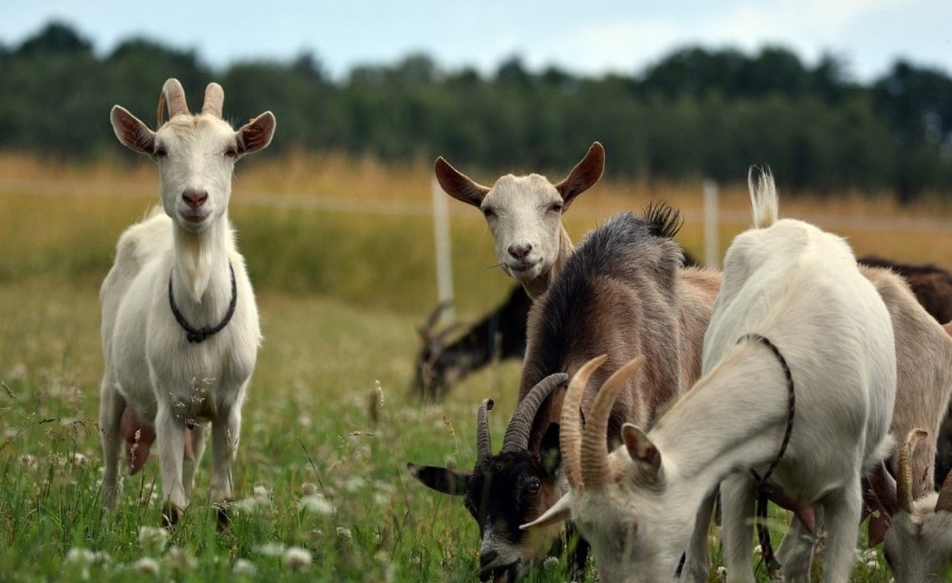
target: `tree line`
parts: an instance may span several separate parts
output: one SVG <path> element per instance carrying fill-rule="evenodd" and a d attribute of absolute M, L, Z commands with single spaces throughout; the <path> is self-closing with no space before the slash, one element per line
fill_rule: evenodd
<path fill-rule="evenodd" d="M 92 43 L 71 26 L 53 21 L 17 46 L 0 46 L 0 149 L 30 152 L 45 157 L 85 160 L 116 150 L 108 119 L 109 107 L 119 102 L 151 123 L 160 85 L 169 77 L 178 77 L 196 104 L 206 83 L 215 79 L 226 88 L 226 116 L 237 122 L 269 108 L 280 120 L 272 154 L 297 149 L 375 155 L 385 160 L 409 161 L 443 155 L 462 167 L 487 171 L 541 169 L 564 173 L 596 138 L 607 147 L 609 175 L 673 181 L 702 177 L 736 182 L 752 163 L 769 164 L 787 189 L 834 193 L 854 189 L 866 192 L 892 191 L 905 203 L 928 191 L 943 195 L 952 189 L 952 80 L 947 73 L 898 60 L 885 75 L 867 84 L 851 81 L 843 61 L 827 55 L 812 67 L 784 47 L 767 47 L 752 56 L 733 49 L 681 48 L 633 75 L 577 76 L 555 66 L 532 73 L 517 55 L 502 62 L 494 73 L 484 75 L 469 67 L 446 71 L 428 54 L 412 54 L 395 63 L 353 67 L 342 80 L 332 80 L 314 55 L 306 52 L 289 61 L 247 60 L 214 71 L 193 51 L 172 48 L 140 36 L 125 40 L 104 56 L 96 56 Z"/>

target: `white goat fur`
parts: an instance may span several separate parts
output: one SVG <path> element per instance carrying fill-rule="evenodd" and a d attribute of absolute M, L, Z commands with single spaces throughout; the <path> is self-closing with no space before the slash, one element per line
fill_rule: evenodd
<path fill-rule="evenodd" d="M 604 149 L 600 143 L 594 142 L 584 157 L 562 181 L 554 184 L 544 177 L 535 173 L 523 176 L 505 175 L 499 178 L 491 188 L 479 184 L 458 171 L 441 157 L 435 162 L 435 174 L 444 191 L 454 198 L 480 209 L 484 215 L 492 235 L 499 265 L 508 275 L 521 283 L 531 298 L 536 299 L 546 291 L 555 274 L 575 249 L 561 222 L 562 213 L 568 209 L 575 197 L 591 187 L 600 179 L 604 169 Z"/>
<path fill-rule="evenodd" d="M 208 86 L 203 114 L 189 114 L 179 82 L 169 79 L 163 89 L 163 99 L 177 91 L 181 99 L 173 110 L 173 99 L 169 99 L 170 119 L 154 132 L 120 106 L 114 106 L 110 117 L 117 137 L 124 145 L 153 159 L 158 164 L 163 213 L 155 212 L 149 218 L 128 228 L 118 241 L 115 263 L 101 286 L 102 334 L 105 369 L 101 385 L 100 424 L 105 466 L 102 494 L 105 504 L 115 506 L 118 471 L 123 442 L 119 421 L 128 406 L 143 427 L 154 428 L 160 461 L 164 504 L 172 506 L 172 522 L 189 501 L 195 467 L 200 459 L 207 439 L 206 422 L 211 422 L 213 459 L 210 497 L 213 504 L 229 501 L 232 495 L 231 472 L 239 440 L 242 405 L 261 339 L 257 309 L 244 261 L 235 246 L 234 232 L 227 215 L 234 164 L 243 155 L 268 146 L 275 127 L 274 116 L 268 111 L 236 131 L 220 117 L 222 90 L 216 83 Z M 220 332 L 199 343 L 190 343 L 171 311 L 168 290 L 170 278 L 176 306 L 188 323 L 196 328 L 215 326 L 224 319 L 233 294 L 229 264 L 234 272 L 237 302 L 232 319 Z M 191 426 L 191 460 L 186 457 L 187 426 Z"/>
<path fill-rule="evenodd" d="M 724 551 L 728 582 L 754 582 L 750 558 L 755 491 L 749 468 L 762 474 L 778 452 L 788 420 L 788 388 L 777 358 L 760 342 L 738 340 L 750 333 L 762 334 L 777 346 L 791 368 L 796 394 L 796 418 L 790 443 L 769 481 L 789 498 L 812 506 L 822 514 L 828 534 L 824 582 L 846 582 L 852 567 L 861 507 L 860 476 L 890 451 L 888 429 L 895 396 L 896 368 L 891 319 L 877 291 L 859 272 L 852 252 L 843 240 L 798 220 L 777 220 L 776 192 L 770 175 L 750 187 L 756 227 L 738 236 L 726 254 L 723 283 L 705 339 L 702 379 L 663 416 L 648 434 L 630 424 L 621 431 L 624 444 L 608 457 L 609 479 L 573 490 L 534 525 L 570 516 L 590 543 L 603 582 L 672 580 L 680 557 L 696 527 L 706 533 L 712 493 L 721 483 Z M 578 444 L 562 443 L 563 451 Z"/>

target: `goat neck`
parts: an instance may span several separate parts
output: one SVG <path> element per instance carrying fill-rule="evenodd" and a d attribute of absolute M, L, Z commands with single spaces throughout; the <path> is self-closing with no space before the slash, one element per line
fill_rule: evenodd
<path fill-rule="evenodd" d="M 173 293 L 180 309 L 187 311 L 190 305 L 197 311 L 204 306 L 207 311 L 207 301 L 226 306 L 230 300 L 231 290 L 231 279 L 229 265 L 234 247 L 232 230 L 227 218 L 225 215 L 200 233 L 185 230 L 176 226 L 173 230 L 173 243 L 174 249 L 171 273 Z"/>

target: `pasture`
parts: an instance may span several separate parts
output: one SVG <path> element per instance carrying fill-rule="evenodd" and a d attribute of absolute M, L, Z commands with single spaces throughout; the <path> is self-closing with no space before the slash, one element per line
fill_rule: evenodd
<path fill-rule="evenodd" d="M 160 523 L 159 474 L 156 462 L 122 482 L 117 512 L 104 513 L 98 503 L 102 458 L 97 430 L 99 381 L 102 371 L 98 293 L 120 232 L 157 202 L 157 179 L 150 163 L 129 156 L 86 166 L 44 164 L 8 154 L 0 157 L 0 581 L 291 581 L 475 581 L 478 568 L 477 528 L 458 500 L 436 495 L 408 476 L 406 461 L 471 468 L 475 455 L 475 412 L 483 397 L 497 400 L 489 421 L 497 444 L 513 409 L 519 374 L 518 363 L 504 362 L 468 378 L 441 404 L 423 406 L 407 393 L 418 343 L 415 330 L 436 303 L 430 194 L 432 173 L 429 161 L 399 167 L 336 156 L 259 157 L 239 163 L 230 212 L 256 290 L 265 338 L 247 399 L 235 477 L 236 505 L 230 530 L 217 535 L 213 511 L 200 501 L 208 494 L 208 453 L 199 471 L 193 506 L 166 540 L 152 529 Z M 781 191 L 781 214 L 805 218 L 848 237 L 857 254 L 875 254 L 897 260 L 952 266 L 952 208 L 936 200 L 900 210 L 887 199 L 785 197 Z M 492 242 L 478 211 L 450 200 L 454 276 L 458 311 L 463 320 L 473 320 L 503 299 L 512 283 L 493 265 Z M 679 185 L 604 182 L 579 198 L 565 217 L 574 241 L 613 212 L 661 199 L 683 210 L 687 219 L 678 239 L 697 257 L 703 257 L 699 182 Z M 721 251 L 748 222 L 744 169 L 738 169 L 738 186 L 722 188 Z M 891 578 L 878 553 L 866 553 L 857 562 L 854 581 L 885 583 Z M 530 581 L 566 581 L 562 564 L 552 560 L 531 573 Z M 494 177 L 463 169 L 478 180 L 490 184 Z"/>

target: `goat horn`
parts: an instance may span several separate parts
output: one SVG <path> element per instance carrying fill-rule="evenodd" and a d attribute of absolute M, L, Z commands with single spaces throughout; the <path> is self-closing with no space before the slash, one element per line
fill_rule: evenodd
<path fill-rule="evenodd" d="M 488 420 L 488 411 L 492 409 L 494 405 L 494 401 L 488 398 L 483 400 L 479 407 L 477 414 L 477 464 L 482 466 L 488 462 L 492 455 L 491 438 Z"/>
<path fill-rule="evenodd" d="M 937 512 L 941 510 L 943 511 L 952 512 L 952 470 L 947 475 L 942 484 L 936 504 L 935 511 Z"/>
<path fill-rule="evenodd" d="M 564 471 L 572 491 L 583 492 L 584 486 L 581 478 L 580 451 L 581 434 L 580 407 L 583 396 L 591 374 L 608 358 L 605 354 L 590 360 L 581 367 L 572 378 L 564 400 L 561 413 L 560 446 Z"/>
<path fill-rule="evenodd" d="M 617 395 L 629 379 L 644 366 L 645 358 L 642 354 L 614 372 L 602 386 L 595 398 L 589 413 L 589 420 L 582 438 L 581 455 L 583 461 L 582 468 L 582 478 L 586 488 L 593 489 L 599 488 L 606 483 L 610 476 L 606 435 L 610 413 Z"/>
<path fill-rule="evenodd" d="M 435 326 L 443 312 L 449 309 L 452 305 L 452 300 L 444 300 L 439 302 L 432 312 L 428 316 L 423 324 L 418 327 L 418 331 L 420 335 L 426 338 L 433 333 Z"/>
<path fill-rule="evenodd" d="M 539 408 L 544 401 L 550 396 L 555 389 L 567 383 L 569 377 L 564 373 L 553 373 L 538 382 L 520 402 L 508 426 L 505 434 L 501 452 L 519 451 L 527 449 L 532 425 Z"/>
<path fill-rule="evenodd" d="M 912 513 L 913 500 L 913 476 L 912 459 L 916 446 L 920 440 L 929 434 L 923 429 L 916 428 L 909 431 L 899 453 L 898 462 L 897 491 L 897 502 L 900 510 L 910 514 Z"/>
<path fill-rule="evenodd" d="M 211 115 L 220 119 L 222 118 L 222 113 L 224 94 L 223 88 L 217 83 L 212 82 L 207 85 L 204 98 L 202 113 Z"/>
<path fill-rule="evenodd" d="M 162 92 L 160 96 L 157 112 L 157 119 L 158 125 L 162 125 L 164 116 L 163 112 L 166 102 L 168 106 L 169 118 L 171 119 L 177 115 L 190 113 L 189 112 L 183 87 L 177 79 L 169 78 L 163 86 Z"/>

